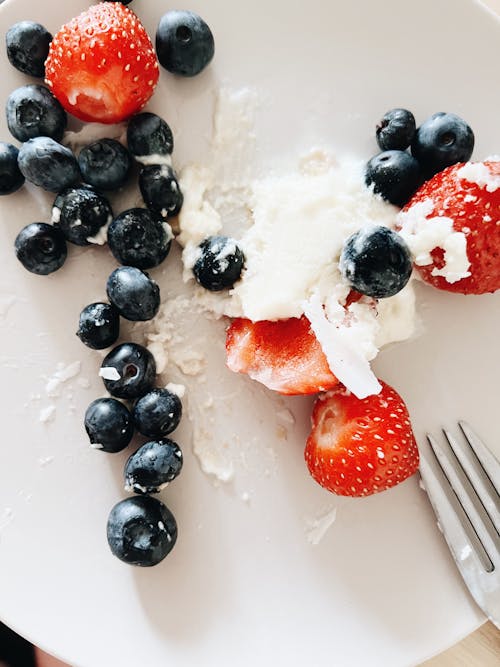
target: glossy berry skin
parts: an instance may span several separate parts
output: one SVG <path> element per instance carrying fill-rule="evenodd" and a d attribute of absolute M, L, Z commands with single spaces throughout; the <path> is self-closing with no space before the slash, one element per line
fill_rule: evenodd
<path fill-rule="evenodd" d="M 144 106 L 153 94 L 159 75 L 158 63 L 150 38 L 136 14 L 119 2 L 101 2 L 90 7 L 61 28 L 53 38 L 46 63 L 46 83 L 65 109 L 78 118 L 88 122 L 117 123 L 130 117 Z"/>
<path fill-rule="evenodd" d="M 160 291 L 157 283 L 150 278 L 148 274 L 135 267 L 123 266 L 113 271 L 108 279 L 106 288 L 109 300 L 117 309 L 121 316 L 130 321 L 147 321 L 155 317 L 159 309 L 160 303 Z"/>
<path fill-rule="evenodd" d="M 387 201 L 399 207 L 404 206 L 420 185 L 422 178 L 419 164 L 416 159 L 406 152 L 397 150 L 391 150 L 380 153 L 372 158 L 367 164 L 365 170 L 365 182 L 368 187 L 373 187 L 373 191 Z"/>
<path fill-rule="evenodd" d="M 107 390 L 112 396 L 125 399 L 138 399 L 152 389 L 156 375 L 156 365 L 153 355 L 142 345 L 134 343 L 122 343 L 109 352 L 102 362 L 100 374 Z M 114 375 L 113 368 L 118 379 L 106 379 L 105 375 Z"/>
<path fill-rule="evenodd" d="M 89 187 L 77 187 L 68 189 L 56 198 L 53 207 L 53 217 L 67 240 L 72 243 L 81 246 L 90 245 L 93 241 L 88 239 L 93 239 L 106 224 L 110 223 L 113 215 L 110 204 L 106 198 Z"/>
<path fill-rule="evenodd" d="M 316 482 L 333 493 L 344 496 L 361 497 L 383 491 L 395 486 L 418 471 L 419 459 L 418 449 L 412 430 L 406 405 L 397 392 L 385 383 L 381 381 L 381 393 L 360 400 L 341 385 L 316 400 L 312 415 L 312 429 L 306 444 L 305 458 L 309 471 Z"/>
<path fill-rule="evenodd" d="M 10 132 L 15 138 L 22 142 L 35 137 L 50 137 L 57 141 L 61 141 L 67 122 L 67 117 L 65 111 L 57 100 L 46 87 L 36 84 L 29 84 L 16 89 L 8 97 L 6 107 L 7 124 Z"/>
<path fill-rule="evenodd" d="M 21 21 L 11 26 L 6 34 L 6 42 L 7 56 L 10 62 L 16 69 L 25 74 L 38 78 L 42 78 L 45 73 L 45 61 L 48 55 L 50 43 L 52 39 L 52 35 L 41 24 L 30 21 Z"/>
<path fill-rule="evenodd" d="M 129 150 L 139 162 L 150 163 L 148 158 L 166 157 L 172 154 L 174 143 L 173 135 L 169 126 L 162 118 L 155 114 L 150 112 L 143 112 L 132 117 L 129 122 L 127 130 L 127 142 Z"/>
<path fill-rule="evenodd" d="M 159 265 L 167 256 L 171 246 L 172 232 L 169 225 L 148 210 L 141 208 L 134 208 L 123 212 L 114 219 L 108 228 L 108 242 L 110 250 L 120 263 L 142 269 L 148 269 Z"/>
<path fill-rule="evenodd" d="M 106 303 L 97 302 L 87 305 L 81 312 L 79 318 L 79 326 L 76 334 L 87 347 L 98 350 L 107 348 L 115 343 L 119 336 L 120 324 L 119 314 L 115 307 Z"/>
<path fill-rule="evenodd" d="M 177 537 L 177 525 L 174 517 L 168 508 L 159 500 L 150 496 L 134 496 L 121 501 L 113 507 L 109 516 L 107 526 L 107 539 L 112 553 L 118 558 L 128 564 L 144 567 L 148 567 L 156 565 L 163 560 L 174 547 Z"/>
<path fill-rule="evenodd" d="M 66 259 L 67 253 L 66 241 L 60 230 L 50 224 L 37 222 L 29 224 L 20 231 L 15 240 L 15 251 L 18 259 L 28 271 L 40 275 L 47 275 L 61 268 Z"/>
<path fill-rule="evenodd" d="M 175 393 L 163 388 L 155 388 L 139 399 L 134 406 L 133 413 L 134 422 L 138 431 L 147 437 L 156 438 L 161 438 L 167 435 L 176 429 L 180 422 L 182 415 L 182 404 L 180 399 Z"/>
<path fill-rule="evenodd" d="M 169 439 L 163 439 L 144 443 L 128 460 L 124 468 L 125 489 L 139 494 L 158 493 L 170 482 L 178 476 L 182 468 L 183 460 L 181 449 L 176 443 Z"/>
<path fill-rule="evenodd" d="M 418 128 L 411 146 L 411 152 L 419 162 L 426 177 L 427 178 L 451 165 L 469 160 L 472 154 L 475 140 L 473 131 L 463 119 L 452 113 L 439 112 L 434 114 Z"/>
<path fill-rule="evenodd" d="M 378 146 L 382 151 L 393 150 L 404 150 L 409 147 L 414 137 L 416 129 L 415 119 L 412 113 L 406 109 L 396 108 L 385 113 L 380 122 L 376 128 L 376 138 Z"/>
<path fill-rule="evenodd" d="M 210 236 L 199 245 L 199 255 L 193 267 L 193 272 L 196 280 L 204 288 L 211 291 L 219 291 L 230 288 L 239 280 L 244 266 L 245 258 L 243 253 L 234 240 L 225 236 Z"/>
<path fill-rule="evenodd" d="M 156 50 L 160 64 L 171 73 L 183 76 L 190 77 L 197 75 L 207 66 L 214 56 L 214 38 L 208 25 L 199 15 L 191 11 L 179 10 L 172 10 L 163 15 L 159 23 L 156 34 Z"/>
<path fill-rule="evenodd" d="M 183 202 L 183 195 L 180 189 L 175 173 L 171 167 L 167 165 L 150 165 L 142 168 L 139 175 L 139 185 L 143 199 L 146 205 L 151 211 L 165 219 L 176 216 L 180 212 Z"/>
<path fill-rule="evenodd" d="M 132 159 L 127 149 L 118 140 L 104 138 L 84 147 L 79 153 L 78 161 L 83 180 L 87 183 L 100 190 L 111 191 L 118 189 L 124 185 L 129 177 L 132 165 Z"/>
<path fill-rule="evenodd" d="M 10 194 L 18 190 L 24 184 L 25 179 L 18 167 L 18 149 L 10 143 L 0 142 L 0 196 Z"/>
<path fill-rule="evenodd" d="M 412 258 L 408 247 L 399 234 L 383 226 L 374 226 L 359 231 L 347 239 L 344 245 L 340 260 L 340 270 L 342 275 L 352 288 L 362 294 L 376 298 L 384 298 L 392 296 L 402 290 L 409 280 L 412 270 Z"/>
<path fill-rule="evenodd" d="M 132 439 L 134 431 L 133 421 L 130 412 L 123 403 L 113 398 L 98 398 L 91 403 L 85 412 L 84 425 L 92 447 L 101 451 L 109 453 L 117 453 L 126 448 Z"/>
<path fill-rule="evenodd" d="M 20 147 L 18 158 L 19 168 L 26 180 L 46 190 L 53 192 L 59 192 L 74 185 L 81 178 L 75 155 L 67 148 L 48 137 L 37 137 L 29 140 Z"/>

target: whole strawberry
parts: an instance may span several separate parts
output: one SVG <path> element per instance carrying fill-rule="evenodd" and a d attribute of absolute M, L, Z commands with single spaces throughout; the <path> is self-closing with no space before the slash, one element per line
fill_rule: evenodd
<path fill-rule="evenodd" d="M 378 394 L 359 400 L 344 387 L 340 385 L 317 399 L 312 416 L 312 429 L 305 448 L 305 459 L 311 475 L 321 486 L 338 495 L 359 497 L 373 494 L 393 487 L 415 473 L 419 464 L 418 450 L 412 430 L 406 405 L 395 390 L 382 381 L 382 391 Z"/>
<path fill-rule="evenodd" d="M 129 117 L 141 109 L 152 96 L 159 77 L 158 63 L 148 34 L 135 14 L 120 2 L 104 2 L 93 6 L 63 26 L 53 39 L 45 66 L 47 85 L 65 109 L 82 120 L 106 123 L 117 123 Z"/>
<path fill-rule="evenodd" d="M 436 174 L 417 191 L 400 215 L 400 220 L 403 234 L 412 249 L 412 236 L 416 244 L 416 267 L 424 281 L 442 290 L 467 294 L 482 294 L 500 289 L 500 161 L 487 161 L 454 165 Z M 428 245 L 419 260 L 420 243 L 417 238 L 423 234 L 436 241 L 434 247 Z M 444 229 L 447 222 L 450 227 L 448 234 L 442 235 L 438 228 Z M 455 233 L 451 239 L 450 232 Z"/>

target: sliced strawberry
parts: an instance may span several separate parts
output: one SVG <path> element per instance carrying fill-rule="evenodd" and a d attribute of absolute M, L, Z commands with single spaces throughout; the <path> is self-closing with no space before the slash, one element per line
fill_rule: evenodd
<path fill-rule="evenodd" d="M 435 270 L 441 270 L 445 264 L 443 250 L 437 246 L 431 253 L 432 263 L 424 266 L 417 266 L 419 273 L 426 282 L 442 290 L 467 294 L 478 294 L 500 290 L 500 187 L 495 187 L 494 180 L 500 178 L 500 162 L 484 162 L 486 173 L 490 173 L 492 182 L 488 187 L 486 183 L 471 182 L 461 175 L 462 164 L 454 165 L 437 174 L 421 187 L 403 210 L 403 216 L 417 204 L 432 201 L 432 210 L 426 215 L 427 219 L 442 216 L 453 219 L 453 231 L 462 232 L 466 238 L 466 251 L 470 266 L 469 270 L 472 275 L 460 279 L 455 282 L 448 282 L 444 276 L 435 274 Z"/>
<path fill-rule="evenodd" d="M 362 400 L 357 399 L 341 385 L 316 400 L 312 416 L 312 429 L 305 448 L 305 459 L 312 477 L 322 486 L 335 494 L 347 496 L 364 496 L 385 490 L 396 485 L 415 473 L 419 464 L 418 450 L 412 430 L 406 406 L 397 392 L 382 381 L 382 391 L 377 395 L 372 395 Z"/>
<path fill-rule="evenodd" d="M 297 394 L 312 394 L 330 389 L 339 383 L 331 371 L 326 358 L 314 334 L 306 317 L 301 317 L 273 322 L 263 321 L 254 323 L 246 319 L 236 319 L 228 328 L 226 342 L 227 366 L 234 372 L 245 373 L 269 388 L 282 394 L 292 395 Z"/>
<path fill-rule="evenodd" d="M 116 123 L 129 117 L 141 109 L 151 97 L 159 77 L 158 62 L 150 39 L 145 29 L 135 14 L 120 2 L 104 2 L 94 5 L 62 27 L 52 40 L 48 57 L 45 64 L 46 83 L 66 110 L 82 120 L 106 123 Z"/>

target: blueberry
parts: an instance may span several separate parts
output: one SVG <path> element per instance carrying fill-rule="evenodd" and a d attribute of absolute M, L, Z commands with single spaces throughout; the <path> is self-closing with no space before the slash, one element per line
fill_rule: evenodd
<path fill-rule="evenodd" d="M 108 242 L 110 250 L 120 263 L 142 269 L 152 268 L 160 264 L 167 256 L 171 246 L 172 232 L 169 225 L 146 209 L 142 208 L 134 208 L 125 211 L 116 217 L 109 226 L 108 233 Z"/>
<path fill-rule="evenodd" d="M 112 553 L 121 560 L 129 564 L 145 567 L 154 566 L 163 560 L 174 547 L 177 537 L 177 525 L 174 517 L 168 508 L 159 500 L 150 496 L 134 496 L 121 501 L 113 507 L 109 516 L 107 527 L 107 539 Z"/>
<path fill-rule="evenodd" d="M 156 49 L 159 62 L 166 69 L 172 73 L 188 77 L 195 76 L 207 66 L 214 56 L 214 38 L 208 25 L 200 16 L 193 12 L 182 10 L 172 10 L 163 15 L 159 23 L 156 34 Z"/>
<path fill-rule="evenodd" d="M 128 124 L 127 133 L 127 141 L 129 150 L 136 158 L 140 162 L 155 164 L 163 160 L 172 153 L 174 141 L 172 131 L 166 122 L 154 113 L 147 112 L 143 112 L 132 117 Z M 151 160 L 156 160 L 156 162 L 151 162 Z"/>
<path fill-rule="evenodd" d="M 84 181 L 97 188 L 108 191 L 116 190 L 125 184 L 131 171 L 132 163 L 131 157 L 127 149 L 115 139 L 101 139 L 83 148 L 80 152 L 78 159 L 80 170 Z"/>
<path fill-rule="evenodd" d="M 374 193 L 381 195 L 383 199 L 399 207 L 404 206 L 421 184 L 421 174 L 419 164 L 416 159 L 404 151 L 390 150 L 378 154 L 367 163 L 365 171 L 365 182 L 367 186 L 373 186 Z"/>
<path fill-rule="evenodd" d="M 411 146 L 411 152 L 419 162 L 426 176 L 430 177 L 434 174 L 456 163 L 469 161 L 474 147 L 474 135 L 472 130 L 462 118 L 452 113 L 439 112 L 434 114 L 418 128 Z"/>
<path fill-rule="evenodd" d="M 212 291 L 218 291 L 232 287 L 240 277 L 243 269 L 245 259 L 243 253 L 232 238 L 221 236 L 212 236 L 205 239 L 199 246 L 198 257 L 193 267 L 193 273 L 198 283 L 206 289 Z"/>
<path fill-rule="evenodd" d="M 139 494 L 158 493 L 170 482 L 178 476 L 182 468 L 183 461 L 181 449 L 176 443 L 169 439 L 162 439 L 145 443 L 129 458 L 125 466 L 124 474 L 125 480 L 125 489 Z"/>
<path fill-rule="evenodd" d="M 28 271 L 40 275 L 47 275 L 61 268 L 66 259 L 67 253 L 66 241 L 60 230 L 46 223 L 36 222 L 26 226 L 20 231 L 15 240 L 15 251 L 18 259 Z"/>
<path fill-rule="evenodd" d="M 136 402 L 133 411 L 134 422 L 138 431 L 147 437 L 160 438 L 167 435 L 177 428 L 182 416 L 182 404 L 180 398 L 174 393 L 162 388 L 156 388 L 146 394 Z"/>
<path fill-rule="evenodd" d="M 84 425 L 92 447 L 108 453 L 117 453 L 126 448 L 132 439 L 134 431 L 133 421 L 130 412 L 124 404 L 113 398 L 100 398 L 93 401 L 86 410 L 84 421 Z"/>
<path fill-rule="evenodd" d="M 406 109 L 396 108 L 387 112 L 376 127 L 376 138 L 378 145 L 382 151 L 391 150 L 404 150 L 409 147 L 414 137 L 416 129 L 415 119 L 412 113 Z"/>
<path fill-rule="evenodd" d="M 348 238 L 344 245 L 340 259 L 340 270 L 342 275 L 354 290 L 362 294 L 376 298 L 383 298 L 392 296 L 402 290 L 409 280 L 412 270 L 412 260 L 410 251 L 400 235 L 384 226 L 374 226 L 359 231 Z"/>
<path fill-rule="evenodd" d="M 18 167 L 18 149 L 10 143 L 0 142 L 0 195 L 6 195 L 15 192 L 24 184 L 25 180 Z"/>
<path fill-rule="evenodd" d="M 160 291 L 157 283 L 150 278 L 148 274 L 135 267 L 123 266 L 114 270 L 109 277 L 107 283 L 107 294 L 110 301 L 124 318 L 133 321 L 146 321 L 152 319 L 157 314 L 160 304 Z"/>
<path fill-rule="evenodd" d="M 19 150 L 18 163 L 21 172 L 28 181 L 49 191 L 59 192 L 75 184 L 81 178 L 76 158 L 70 150 L 48 137 L 36 137 L 23 144 Z"/>
<path fill-rule="evenodd" d="M 138 399 L 152 389 L 156 375 L 156 365 L 153 355 L 142 345 L 134 343 L 123 343 L 112 349 L 103 360 L 100 373 L 107 391 L 114 397 L 126 399 Z"/>
<path fill-rule="evenodd" d="M 120 322 L 119 314 L 115 307 L 106 303 L 97 302 L 90 304 L 83 309 L 80 314 L 77 335 L 84 344 L 93 349 L 103 349 L 108 347 L 115 343 L 119 336 Z"/>
<path fill-rule="evenodd" d="M 14 137 L 22 142 L 35 137 L 46 136 L 60 142 L 63 135 L 67 122 L 66 112 L 58 101 L 46 87 L 35 84 L 29 84 L 16 89 L 9 95 L 6 105 L 6 116 L 9 130 Z"/>
<path fill-rule="evenodd" d="M 70 188 L 59 195 L 54 202 L 52 212 L 52 219 L 59 227 L 68 241 L 80 246 L 84 246 L 99 242 L 99 238 L 95 238 L 104 227 L 111 222 L 113 216 L 110 204 L 105 197 L 88 187 Z"/>
<path fill-rule="evenodd" d="M 178 183 L 175 173 L 171 167 L 167 165 L 150 165 L 142 168 L 139 175 L 139 185 L 145 204 L 150 210 L 166 219 L 176 216 L 180 212 L 183 202 L 183 196 Z"/>
<path fill-rule="evenodd" d="M 41 24 L 30 21 L 21 21 L 11 26 L 6 34 L 6 43 L 7 55 L 10 62 L 15 68 L 25 74 L 40 78 L 44 77 L 45 71 L 44 64 L 49 52 L 50 43 L 52 40 L 52 36 Z"/>

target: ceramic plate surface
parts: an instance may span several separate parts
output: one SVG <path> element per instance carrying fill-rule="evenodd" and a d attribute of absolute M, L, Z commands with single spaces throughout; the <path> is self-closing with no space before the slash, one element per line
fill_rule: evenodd
<path fill-rule="evenodd" d="M 187 385 L 186 417 L 174 437 L 184 448 L 185 467 L 181 477 L 160 495 L 179 520 L 179 540 L 172 554 L 156 569 L 130 568 L 111 556 L 106 541 L 106 518 L 113 504 L 125 496 L 121 475 L 126 452 L 111 457 L 90 449 L 80 422 L 87 404 L 104 391 L 97 375 L 101 355 L 83 347 L 74 334 L 82 306 L 105 297 L 105 279 L 116 265 L 105 248 L 72 249 L 66 266 L 48 279 L 24 272 L 11 249 L 16 233 L 27 223 L 49 219 L 52 197 L 28 187 L 0 201 L 0 345 L 2 438 L 0 449 L 0 618 L 30 638 L 78 667 L 109 667 L 277 664 L 402 667 L 415 664 L 454 642 L 477 626 L 483 618 L 469 597 L 455 569 L 416 477 L 387 493 L 360 500 L 334 498 L 314 483 L 305 470 L 302 452 L 309 425 L 311 399 L 282 399 L 224 368 L 223 325 L 188 311 L 174 320 L 175 333 L 182 337 L 188 366 L 198 354 L 198 369 L 169 364 L 165 379 Z M 476 159 L 500 152 L 498 65 L 500 61 L 500 23 L 482 7 L 467 0 L 361 2 L 192 0 L 186 7 L 202 13 L 216 36 L 216 59 L 196 80 L 179 80 L 164 72 L 150 109 L 163 115 L 175 130 L 175 167 L 208 157 L 217 89 L 252 88 L 260 97 L 255 122 L 258 168 L 261 172 L 316 145 L 368 159 L 375 151 L 373 126 L 383 112 L 396 105 L 411 108 L 420 122 L 436 110 L 454 111 L 466 118 L 476 132 Z M 493 403 L 498 403 L 498 333 L 500 329 L 500 295 L 463 297 L 418 289 L 421 335 L 382 352 L 375 369 L 407 399 L 418 439 L 428 429 L 451 424 L 459 417 L 470 421 L 500 454 Z M 22 18 L 40 21 L 52 31 L 88 6 L 83 0 L 48 1 L 8 0 L 0 8 L 1 40 L 9 26 Z M 233 480 L 223 483 L 203 471 L 192 447 L 208 436 L 220 461 L 234 469 Z M 178 252 L 173 251 L 163 268 L 154 270 L 165 303 L 183 291 Z M 132 5 L 152 35 L 160 16 L 172 6 L 162 0 L 136 0 Z M 1 96 L 27 81 L 2 58 Z M 70 377 L 49 393 L 46 385 L 59 368 L 68 369 Z M 144 327 L 130 327 L 122 337 L 141 341 Z M 10 137 L 2 116 L 0 137 Z M 320 531 L 337 515 L 321 540 Z"/>

